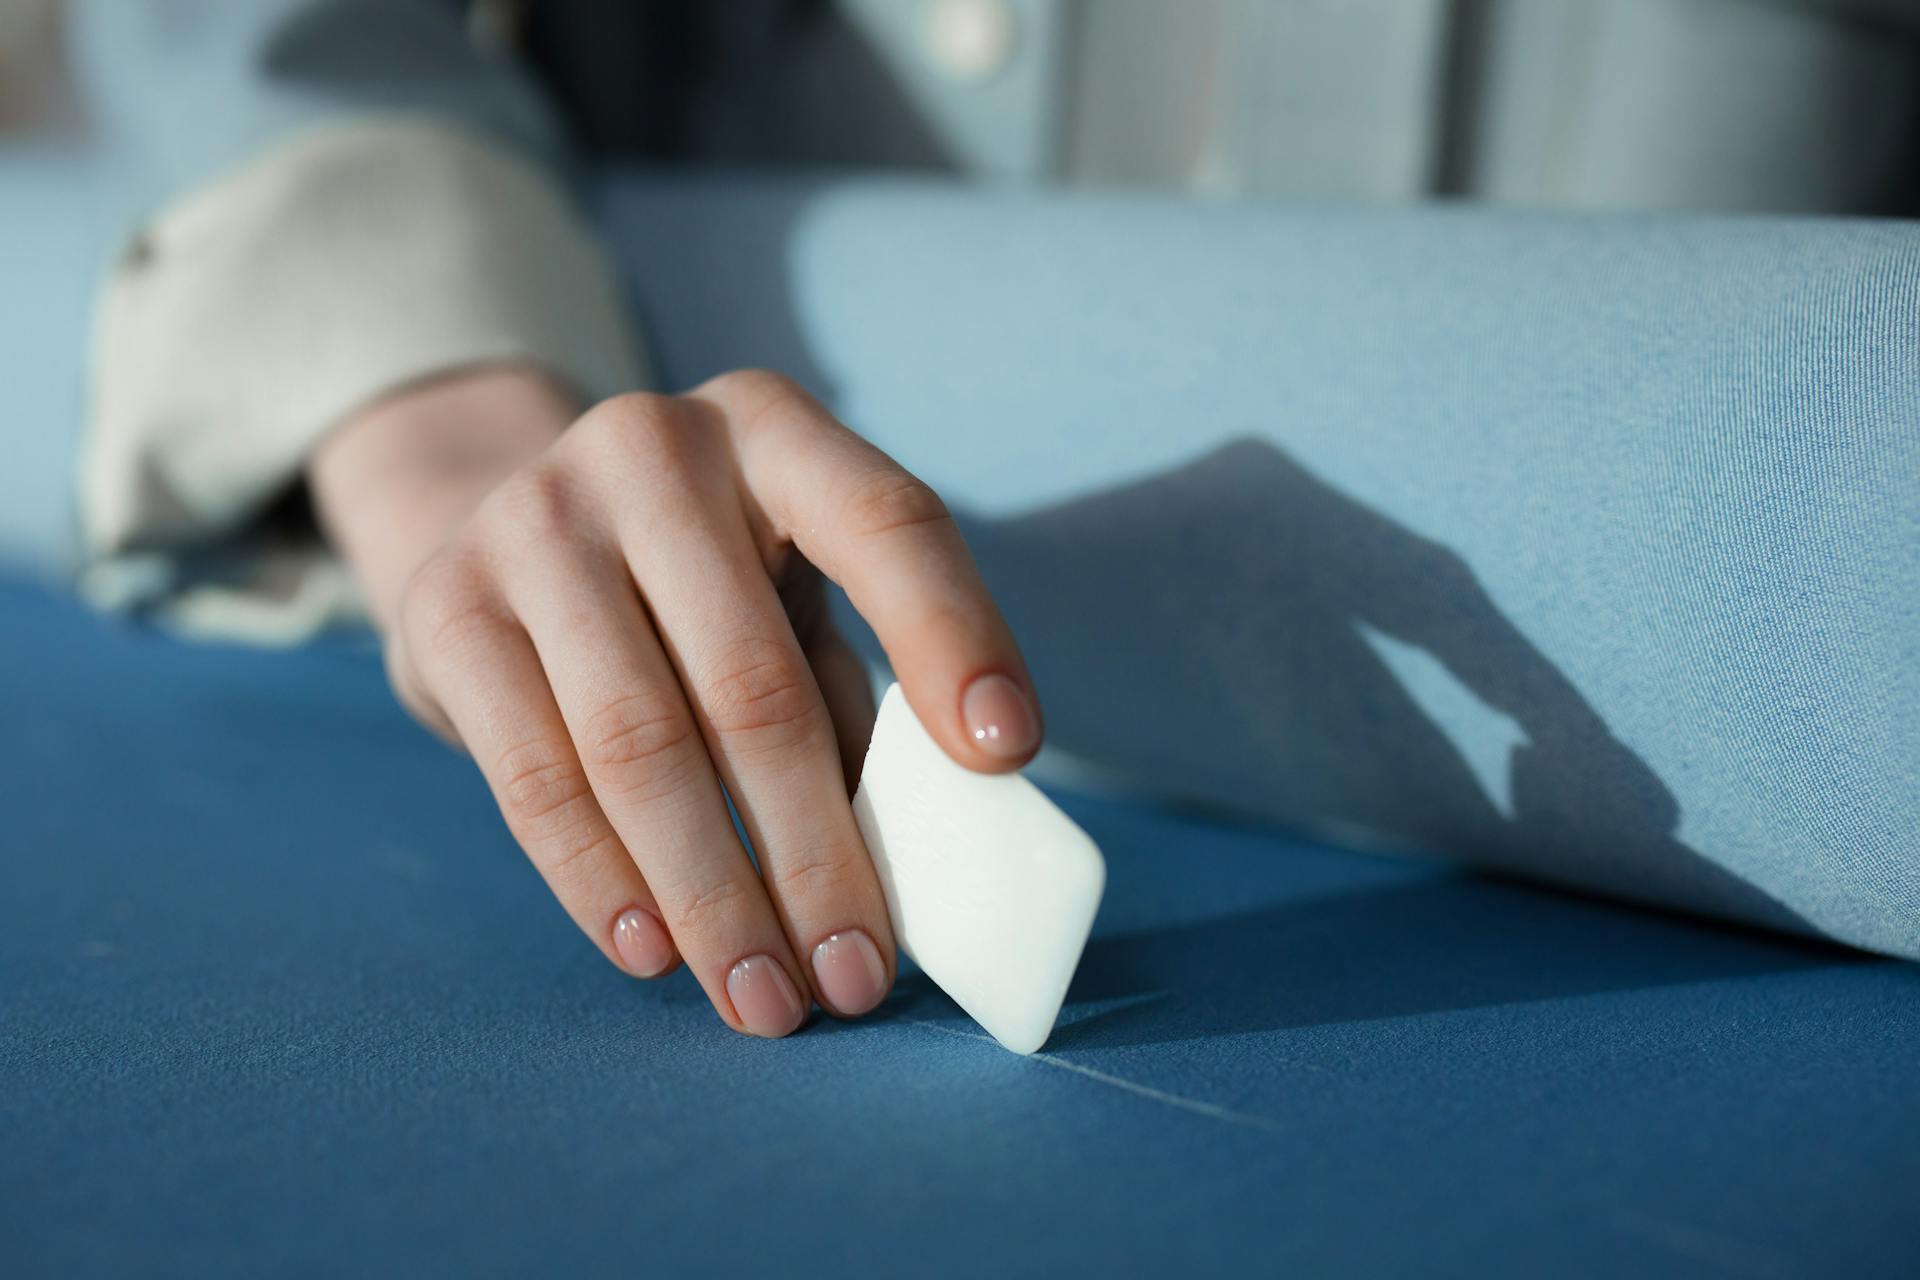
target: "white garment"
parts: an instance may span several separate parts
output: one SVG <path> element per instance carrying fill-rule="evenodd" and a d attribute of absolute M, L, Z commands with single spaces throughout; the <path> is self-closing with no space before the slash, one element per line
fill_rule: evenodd
<path fill-rule="evenodd" d="M 106 283 L 97 321 L 91 425 L 80 476 L 84 539 L 90 554 L 106 558 L 85 579 L 89 594 L 105 603 L 125 593 L 140 555 L 202 545 L 239 530 L 297 479 L 314 443 L 353 412 L 411 383 L 465 366 L 507 361 L 537 364 L 589 402 L 645 383 L 645 371 L 612 266 L 550 177 L 506 147 L 440 124 L 395 117 L 330 125 L 291 141 L 169 207 L 151 221 Z M 347 606 L 351 598 L 289 568 L 284 557 L 260 562 L 279 587 L 265 594 L 260 576 L 188 590 L 173 607 L 221 630 L 205 592 L 239 592 L 253 598 L 252 609 L 231 616 L 254 639 L 297 639 Z M 283 600 L 292 617 L 260 611 L 269 600 Z"/>

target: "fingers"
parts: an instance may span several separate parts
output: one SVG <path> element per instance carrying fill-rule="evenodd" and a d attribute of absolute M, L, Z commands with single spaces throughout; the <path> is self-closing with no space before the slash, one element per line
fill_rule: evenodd
<path fill-rule="evenodd" d="M 408 586 L 399 618 L 409 656 L 398 669 L 441 724 L 456 734 L 476 760 L 512 832 L 567 913 L 613 963 L 637 977 L 653 977 L 670 971 L 678 960 L 652 893 L 592 795 L 532 645 L 470 560 L 452 556 L 432 563 Z"/>
<path fill-rule="evenodd" d="M 1043 730 L 1026 668 L 953 523 L 933 493 L 782 380 L 752 374 L 717 380 L 690 398 L 622 397 L 596 410 L 487 499 L 454 549 L 437 555 L 420 590 L 409 589 L 390 663 L 396 689 L 419 717 L 472 749 L 516 835 L 582 929 L 629 972 L 657 971 L 683 957 L 723 1020 L 737 1030 L 778 1037 L 804 1023 L 811 995 L 831 1012 L 855 1016 L 878 1004 L 893 981 L 896 953 L 882 892 L 847 802 L 871 731 L 874 709 L 864 667 L 823 618 L 815 566 L 842 585 L 876 629 L 921 720 L 957 761 L 984 772 L 1016 768 L 1036 750 Z M 760 860 L 758 872 L 735 837 L 725 804 L 730 793 Z"/>
<path fill-rule="evenodd" d="M 849 798 L 857 790 L 868 744 L 871 740 L 876 716 L 876 706 L 866 665 L 831 624 L 811 639 L 803 641 L 803 648 L 834 726 L 846 792 Z"/>
<path fill-rule="evenodd" d="M 773 537 L 789 541 L 844 590 L 875 630 L 915 712 L 950 757 L 976 771 L 997 772 L 1019 768 L 1037 751 L 1044 730 L 1026 666 L 948 511 L 932 490 L 838 422 L 806 394 L 775 374 L 733 374 L 703 385 L 692 396 L 724 410 L 746 488 Z"/>
<path fill-rule="evenodd" d="M 775 585 L 796 637 L 828 709 L 849 798 L 860 786 L 860 766 L 866 763 L 866 747 L 874 735 L 874 686 L 866 673 L 866 665 L 833 624 L 825 578 L 803 558 L 791 554 Z"/>
<path fill-rule="evenodd" d="M 832 721 L 848 797 L 855 793 L 876 718 L 874 692 L 865 663 L 840 634 L 831 617 L 823 576 L 812 565 L 793 555 L 791 564 L 781 575 L 777 589 Z"/>
<path fill-rule="evenodd" d="M 852 815 L 835 726 L 779 595 L 767 575 L 732 488 L 729 466 L 704 466 L 686 450 L 712 449 L 724 460 L 724 441 L 689 421 L 635 422 L 623 427 L 626 448 L 648 451 L 642 470 L 652 475 L 683 467 L 673 489 L 688 501 L 622 508 L 622 539 L 630 565 L 654 617 L 662 647 L 689 702 L 708 756 L 719 771 L 757 853 L 767 894 L 820 1005 L 841 1016 L 858 1016 L 878 1005 L 893 982 L 894 946 L 883 893 Z M 703 432 L 700 440 L 648 443 L 648 432 Z M 649 877 L 665 901 L 668 891 L 649 869 Z"/>
<path fill-rule="evenodd" d="M 548 517 L 525 510 L 510 525 L 523 536 L 505 580 L 509 600 L 532 639 L 593 795 L 652 891 L 675 944 L 722 1019 L 735 1029 L 764 1036 L 783 1036 L 801 1026 L 808 1010 L 807 985 L 765 888 L 735 833 L 696 721 L 616 549 L 584 545 L 564 535 L 565 519 L 543 534 Z"/>

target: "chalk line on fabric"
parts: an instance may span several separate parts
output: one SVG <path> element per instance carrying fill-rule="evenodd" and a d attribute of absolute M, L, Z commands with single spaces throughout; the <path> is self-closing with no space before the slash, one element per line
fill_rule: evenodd
<path fill-rule="evenodd" d="M 1279 1126 L 1270 1119 L 1164 1091 L 1067 1060 L 1046 1052 L 1024 1055 L 1028 1060 L 1038 1062 L 1083 1076 L 1132 1094 L 1181 1110 L 1226 1123 L 1273 1132 L 1279 1132 Z M 999 1047 L 992 1036 L 966 1031 L 922 1019 L 902 1018 L 906 1022 L 944 1034 L 982 1041 Z"/>

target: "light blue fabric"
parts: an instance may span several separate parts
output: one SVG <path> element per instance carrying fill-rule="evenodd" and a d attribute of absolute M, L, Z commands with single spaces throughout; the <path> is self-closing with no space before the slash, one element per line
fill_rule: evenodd
<path fill-rule="evenodd" d="M 76 567 L 77 531 L 73 475 L 84 416 L 84 381 L 92 281 L 106 265 L 115 219 L 107 175 L 94 157 L 68 149 L 0 148 L 0 340 L 8 374 L 0 379 L 0 565 L 15 572 L 68 573 Z"/>
<path fill-rule="evenodd" d="M 679 183 L 633 177 L 608 182 L 599 213 L 629 265 L 670 381 L 755 362 L 793 370 L 954 500 L 1035 664 L 1055 743 L 1126 785 L 1227 806 L 1349 841 L 1428 849 L 1587 888 L 1815 932 L 1896 955 L 1920 955 L 1915 645 L 1920 240 L 1906 224 L 1200 208 L 1166 200 L 999 194 L 942 185 Z M 0 170 L 54 234 L 0 249 L 23 269 L 0 307 L 0 327 L 42 357 L 8 385 L 7 421 L 42 424 L 4 473 L 7 537 L 44 550 L 68 483 L 47 440 L 72 439 L 82 290 L 58 265 L 85 257 L 49 186 L 85 190 L 75 171 Z"/>
<path fill-rule="evenodd" d="M 524 73 L 510 62 L 477 55 L 457 6 L 430 0 L 80 0 L 73 7 L 71 49 L 96 146 L 112 151 L 117 171 L 148 208 L 241 165 L 271 146 L 308 129 L 371 112 L 399 112 L 447 119 L 542 154 L 558 155 L 559 132 L 547 105 Z"/>
<path fill-rule="evenodd" d="M 1331 833 L 1447 853 L 1565 883 L 1822 933 L 1894 955 L 1920 956 L 1920 625 L 1920 227 L 1891 223 L 1198 207 L 1162 199 L 981 192 L 892 183 L 672 185 L 637 177 L 608 184 L 601 213 L 628 262 L 669 381 L 687 383 L 733 365 L 768 364 L 794 371 L 969 514 L 970 536 L 1033 661 L 1054 741 L 1126 782 Z"/>

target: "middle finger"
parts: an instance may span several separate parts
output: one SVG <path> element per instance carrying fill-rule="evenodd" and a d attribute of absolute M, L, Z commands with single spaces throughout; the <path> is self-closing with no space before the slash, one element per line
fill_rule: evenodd
<path fill-rule="evenodd" d="M 716 485 L 665 519 L 635 515 L 621 537 L 634 574 L 657 621 L 659 638 L 686 691 L 708 750 L 737 808 L 756 853 L 775 908 L 797 955 L 805 957 L 813 992 L 823 1007 L 838 1016 L 859 1016 L 878 1005 L 892 985 L 897 960 L 883 892 L 852 813 L 835 726 L 818 684 L 730 489 Z"/>
<path fill-rule="evenodd" d="M 733 830 L 724 799 L 687 704 L 629 578 L 614 553 L 568 552 L 537 542 L 522 552 L 522 570 L 507 579 L 507 593 L 534 643 L 595 795 L 652 890 L 680 953 L 724 1021 L 737 1030 L 776 1038 L 797 1029 L 806 1015 L 805 984 L 765 889 Z"/>

